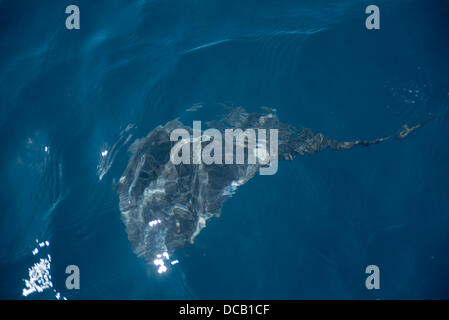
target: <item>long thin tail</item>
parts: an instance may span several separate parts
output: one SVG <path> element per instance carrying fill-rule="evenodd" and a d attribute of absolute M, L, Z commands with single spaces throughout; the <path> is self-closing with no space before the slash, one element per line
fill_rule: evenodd
<path fill-rule="evenodd" d="M 303 155 L 307 153 L 312 154 L 316 152 L 322 151 L 328 148 L 335 150 L 345 150 L 350 149 L 356 146 L 370 146 L 390 140 L 392 138 L 402 139 L 408 136 L 412 132 L 435 120 L 444 119 L 449 119 L 449 114 L 440 114 L 442 115 L 433 116 L 424 121 L 410 127 L 405 123 L 397 133 L 391 135 L 371 140 L 360 140 L 343 142 L 328 138 L 323 133 L 314 134 L 309 128 L 298 129 L 289 127 L 288 130 L 281 130 L 280 134 L 281 140 L 279 144 L 279 155 L 281 159 L 288 160 L 293 160 L 297 154 Z"/>

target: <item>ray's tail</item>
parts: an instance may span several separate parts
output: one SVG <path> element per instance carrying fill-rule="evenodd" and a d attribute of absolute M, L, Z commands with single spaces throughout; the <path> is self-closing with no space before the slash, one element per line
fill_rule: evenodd
<path fill-rule="evenodd" d="M 299 130 L 295 128 L 281 128 L 279 147 L 279 155 L 281 159 L 288 160 L 293 160 L 297 154 L 302 155 L 307 153 L 312 154 L 316 152 L 322 151 L 328 148 L 335 150 L 346 150 L 351 149 L 356 146 L 361 146 L 365 147 L 370 146 L 390 140 L 392 138 L 402 139 L 406 137 L 412 132 L 435 120 L 449 119 L 449 114 L 440 114 L 442 115 L 433 116 L 424 121 L 410 127 L 405 123 L 397 133 L 391 135 L 371 140 L 359 140 L 343 142 L 328 138 L 324 134 L 320 133 L 314 134 L 310 129 L 306 128 Z"/>

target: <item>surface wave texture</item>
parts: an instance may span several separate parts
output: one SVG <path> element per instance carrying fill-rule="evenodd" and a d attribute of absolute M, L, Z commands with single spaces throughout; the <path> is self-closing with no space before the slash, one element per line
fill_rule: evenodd
<path fill-rule="evenodd" d="M 287 0 L 96 0 L 58 1 L 0 0 L 0 233 L 0 299 L 449 299 L 449 122 L 447 118 L 449 106 L 449 2 L 445 0 Z M 212 165 L 175 165 L 168 159 L 174 143 L 168 140 L 172 128 L 184 128 L 192 135 L 194 121 L 200 120 L 204 129 L 266 128 L 279 130 L 278 169 L 274 175 L 259 175 L 260 164 Z M 66 7 L 71 3 L 80 7 L 80 29 L 66 30 Z M 80 267 L 80 290 L 66 289 L 66 267 L 73 265 Z M 376 264 L 380 271 L 380 290 L 367 290 L 365 269 Z M 380 30 L 366 29 L 367 6 L 375 4 L 380 8 Z"/>

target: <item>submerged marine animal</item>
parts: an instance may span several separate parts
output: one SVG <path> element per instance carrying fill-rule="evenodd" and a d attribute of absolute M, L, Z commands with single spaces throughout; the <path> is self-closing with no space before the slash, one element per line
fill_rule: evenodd
<path fill-rule="evenodd" d="M 137 140 L 130 147 L 131 157 L 125 170 L 118 183 L 119 204 L 123 221 L 134 253 L 159 267 L 158 272 L 166 272 L 164 261 L 168 261 L 174 251 L 194 242 L 195 238 L 206 225 L 208 219 L 220 216 L 224 201 L 232 196 L 238 186 L 242 185 L 255 176 L 261 164 L 253 164 L 173 164 L 170 160 L 170 151 L 176 142 L 170 140 L 170 133 L 175 129 L 182 128 L 192 133 L 192 128 L 185 126 L 177 120 L 173 120 L 162 126 L 158 126 L 145 137 Z M 370 146 L 390 139 L 394 135 L 367 141 L 361 140 L 342 142 L 331 139 L 320 133 L 314 133 L 308 128 L 299 129 L 281 122 L 272 109 L 264 109 L 264 113 L 249 113 L 241 107 L 233 108 L 228 107 L 228 113 L 220 120 L 206 123 L 222 132 L 227 128 L 239 129 L 257 128 L 278 130 L 278 156 L 280 160 L 293 160 L 297 155 L 312 154 L 326 149 L 345 150 L 358 146 Z M 403 138 L 426 123 L 440 117 L 435 117 L 410 128 L 405 125 L 397 135 L 398 138 Z"/>

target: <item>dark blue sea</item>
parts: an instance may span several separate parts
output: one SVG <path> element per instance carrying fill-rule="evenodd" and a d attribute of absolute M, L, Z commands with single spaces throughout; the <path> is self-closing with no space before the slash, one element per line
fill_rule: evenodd
<path fill-rule="evenodd" d="M 133 253 L 120 213 L 115 184 L 125 169 L 130 153 L 121 148 L 107 173 L 99 180 L 105 151 L 109 151 L 130 124 L 135 140 L 170 120 L 183 116 L 196 117 L 186 109 L 201 105 L 201 112 L 214 119 L 221 104 L 239 106 L 256 113 L 263 106 L 276 109 L 280 120 L 300 128 L 305 127 L 340 141 L 369 140 L 393 134 L 405 124 L 412 126 L 449 111 L 449 2 L 445 0 L 398 0 L 394 1 L 328 0 L 265 1 L 261 0 L 126 0 L 54 1 L 0 0 L 0 299 L 449 299 L 449 119 L 434 120 L 405 137 L 367 147 L 341 151 L 328 150 L 280 162 L 276 175 L 254 177 L 225 202 L 222 217 L 210 221 L 193 244 L 175 252 L 178 263 L 162 275 Z M 372 3 L 380 7 L 380 29 L 367 30 L 365 8 Z M 66 7 L 73 4 L 80 8 L 80 29 L 66 30 Z M 367 290 L 365 268 L 375 264 L 380 270 L 380 289 Z M 66 289 L 66 267 L 75 264 L 80 270 L 80 289 Z M 47 286 L 31 289 L 26 284 L 32 277 L 45 280 Z"/>

